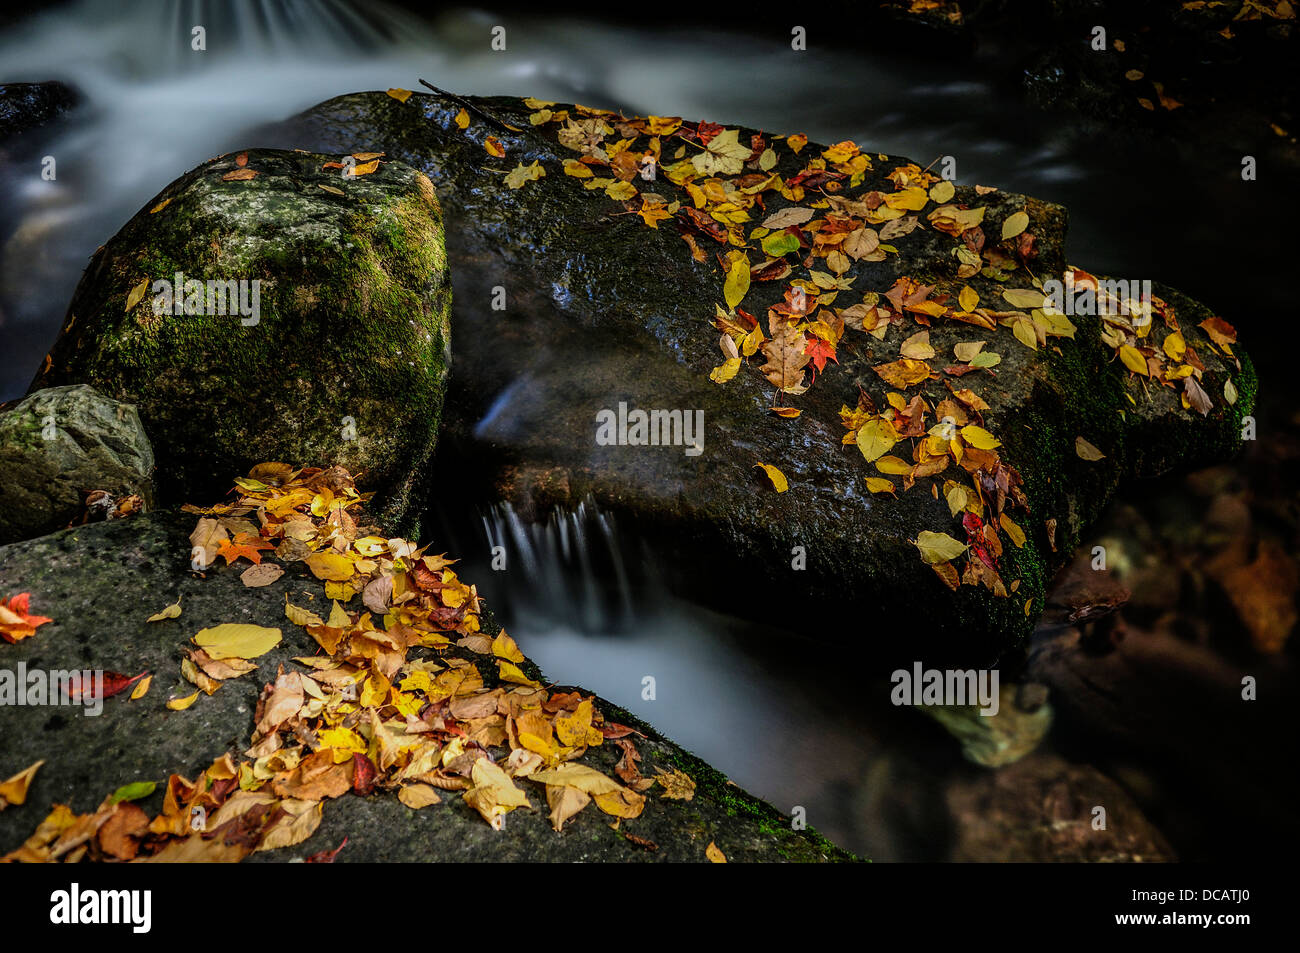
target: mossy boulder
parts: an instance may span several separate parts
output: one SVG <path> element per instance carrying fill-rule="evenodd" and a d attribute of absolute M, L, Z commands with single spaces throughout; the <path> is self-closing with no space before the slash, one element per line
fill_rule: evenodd
<path fill-rule="evenodd" d="M 1010 595 L 968 584 L 949 592 L 912 543 L 923 529 L 966 539 L 936 486 L 959 470 L 892 496 L 869 493 L 863 477 L 880 475 L 844 437 L 839 411 L 865 391 L 883 409 L 890 389 L 872 369 L 898 359 L 903 339 L 920 328 L 910 321 L 880 339 L 852 330 L 807 394 L 776 400 L 755 359 L 724 385 L 709 379 L 722 360 L 713 313 L 724 297 L 720 257 L 734 247 L 691 233 L 705 253 L 698 261 L 678 230 L 694 200 L 664 176 L 634 187 L 683 203 L 675 218 L 650 229 L 636 213 L 640 202 L 617 200 L 567 174 L 563 163 L 579 155 L 558 141 L 555 123 L 531 124 L 534 108 L 513 97 L 470 99 L 416 93 L 404 102 L 376 91 L 333 98 L 267 133 L 278 144 L 338 153 L 379 149 L 424 171 L 436 186 L 446 215 L 448 257 L 456 278 L 457 361 L 451 380 L 438 472 L 473 492 L 508 498 L 525 514 L 591 497 L 621 523 L 652 539 L 674 584 L 730 611 L 819 626 L 845 639 L 870 639 L 880 659 L 990 661 L 1027 635 L 1042 610 L 1047 583 L 1123 480 L 1225 457 L 1240 447 L 1242 422 L 1253 406 L 1256 376 L 1248 357 L 1221 355 L 1198 326 L 1214 312 L 1168 288 L 1154 284 L 1205 363 L 1202 382 L 1214 405 L 1205 416 L 1180 406 L 1180 391 L 1132 375 L 1102 341 L 1102 319 L 1075 314 L 1075 332 L 1032 351 L 1002 326 L 990 331 L 941 317 L 931 321 L 936 377 L 914 389 L 934 408 L 953 388 L 974 388 L 988 405 L 982 423 L 1001 441 L 1000 458 L 1022 473 L 1029 511 L 1014 515 L 1027 535 L 1022 549 L 1008 543 L 998 565 Z M 929 226 L 932 199 L 919 214 L 921 227 L 890 240 L 897 250 L 881 261 L 853 261 L 837 309 L 889 289 L 903 275 L 955 294 L 968 283 L 988 308 L 1011 310 L 1001 292 L 1065 270 L 1066 209 L 1026 196 L 959 185 L 949 204 L 984 208 L 984 237 L 993 246 L 1011 215 L 1028 214 L 1036 256 L 1003 282 L 986 274 L 960 278 L 959 240 Z M 597 415 L 620 406 L 704 413 L 703 453 L 689 455 L 682 446 L 601 445 Z M 995 369 L 959 377 L 943 374 L 957 343 L 982 339 L 1003 358 Z M 870 168 L 843 196 L 896 192 L 891 174 L 910 160 L 867 151 Z M 753 282 L 741 306 L 761 320 L 787 289 L 784 281 Z M 810 142 L 799 156 L 781 142 L 772 171 L 789 181 L 825 150 Z M 767 207 L 753 209 L 744 234 L 761 262 L 748 229 L 791 202 L 769 191 Z M 546 175 L 511 189 L 507 172 L 535 161 Z M 789 492 L 776 493 L 755 464 L 777 466 L 790 480 Z M 664 137 L 662 164 L 701 147 Z M 1106 455 L 1090 462 L 1075 453 L 1080 435 Z M 792 403 L 802 414 L 789 420 L 767 412 L 772 403 Z M 545 108 L 581 119 L 593 115 L 557 103 Z M 504 160 L 485 150 L 488 135 L 505 145 Z M 454 121 L 469 102 L 467 128 Z M 740 128 L 740 144 L 761 132 Z M 803 205 L 827 198 L 810 189 Z M 1230 381 L 1237 401 L 1222 396 Z"/>
<path fill-rule="evenodd" d="M 153 501 L 153 452 L 134 406 L 113 400 L 84 385 L 48 388 L 31 394 L 0 415 L 0 545 L 51 533 L 87 516 L 87 497 L 98 490 L 107 495 L 99 509 L 112 513 L 123 498 L 139 497 L 139 508 L 147 508 Z"/>
<path fill-rule="evenodd" d="M 264 587 L 248 589 L 240 579 L 246 565 L 215 566 L 203 578 L 189 571 L 190 534 L 196 518 L 173 510 L 160 510 L 137 518 L 85 526 L 0 548 L 0 593 L 32 592 L 31 611 L 53 619 L 14 646 L 0 642 L 0 670 L 36 672 L 82 670 L 153 674 L 152 686 L 142 698 L 130 701 L 128 691 L 102 701 L 102 711 L 68 704 L 6 707 L 0 773 L 5 779 L 39 760 L 43 761 L 23 805 L 0 811 L 0 856 L 22 844 L 56 803 L 87 813 L 122 785 L 145 781 L 163 782 L 171 772 L 193 778 L 226 752 L 241 761 L 254 727 L 259 694 L 280 666 L 295 671 L 294 657 L 315 655 L 320 647 L 303 628 L 285 622 L 285 597 L 304 603 L 321 586 L 302 562 L 288 563 L 283 577 Z M 337 862 L 598 861 L 704 861 L 711 841 L 732 861 L 813 861 L 854 859 L 810 830 L 795 830 L 790 817 L 752 796 L 636 718 L 597 698 L 605 716 L 635 729 L 641 771 L 652 777 L 656 769 L 685 771 L 697 783 L 694 798 L 674 801 L 654 791 L 640 816 L 612 825 L 605 814 L 589 808 L 553 831 L 543 787 L 527 781 L 530 807 L 513 812 L 503 830 L 494 830 L 454 791 L 444 792 L 441 802 L 417 811 L 404 806 L 392 792 L 362 796 L 350 793 L 326 803 L 320 828 L 301 845 L 254 855 L 267 862 L 295 860 L 347 843 Z M 256 660 L 259 670 L 228 681 L 184 711 L 167 710 L 165 700 L 194 691 L 180 673 L 190 637 L 203 628 L 234 621 L 281 629 L 284 641 Z M 610 774 L 622 750 L 605 743 L 588 751 L 583 762 Z M 497 666 L 458 646 L 446 652 L 476 661 L 490 687 L 498 686 Z M 181 617 L 149 624 L 148 615 L 180 599 Z M 152 815 L 161 809 L 165 785 L 138 803 Z M 527 659 L 521 665 L 533 678 L 545 678 Z M 485 617 L 484 632 L 493 636 L 500 630 Z"/>
<path fill-rule="evenodd" d="M 403 511 L 436 439 L 449 357 L 448 313 L 451 299 L 439 205 L 427 176 L 400 162 L 381 162 L 372 173 L 344 178 L 341 157 L 252 149 L 209 161 L 169 185 L 97 251 L 72 300 L 64 326 L 34 387 L 87 382 L 110 396 L 135 403 L 156 446 L 160 492 L 170 499 L 221 492 L 231 471 L 267 460 L 294 460 L 361 471 L 389 520 Z"/>

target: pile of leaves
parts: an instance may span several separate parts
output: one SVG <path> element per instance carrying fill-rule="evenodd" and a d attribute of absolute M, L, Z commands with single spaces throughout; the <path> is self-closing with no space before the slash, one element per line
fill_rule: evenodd
<path fill-rule="evenodd" d="M 652 785 L 660 784 L 663 798 L 691 799 L 694 781 L 677 769 L 641 775 L 634 730 L 605 720 L 590 696 L 549 690 L 525 673 L 526 660 L 506 631 L 489 638 L 480 629 L 481 602 L 474 586 L 461 582 L 445 555 L 430 555 L 411 541 L 381 536 L 357 523 L 364 498 L 348 472 L 265 463 L 237 481 L 235 501 L 206 508 L 186 507 L 200 517 L 191 538 L 194 571 L 246 560 L 245 585 L 267 585 L 262 567 L 302 562 L 321 583 L 331 607 L 325 618 L 286 599 L 285 620 L 306 630 L 321 651 L 280 669 L 258 698 L 250 745 L 239 759 L 223 754 L 194 780 L 173 773 L 166 782 L 161 812 L 151 818 L 135 803 L 156 790 L 153 781 L 129 785 L 106 797 L 95 811 L 81 816 L 58 804 L 24 845 L 2 859 L 34 862 L 92 860 L 235 861 L 252 853 L 301 843 L 318 829 L 325 800 L 390 791 L 412 810 L 458 795 L 497 830 L 512 810 L 534 806 L 529 794 L 544 796 L 555 831 L 590 804 L 619 823 L 640 816 Z M 180 710 L 258 668 L 254 661 L 281 642 L 280 629 L 231 622 L 197 632 L 182 662 L 182 673 L 198 690 L 166 704 Z M 622 750 L 613 777 L 581 762 L 585 753 L 608 742 Z M 5 784 L 24 796 L 37 764 Z M 182 617 L 179 602 L 150 618 L 156 623 Z M 711 860 L 722 854 L 710 844 Z"/>
<path fill-rule="evenodd" d="M 921 556 L 947 585 L 980 584 L 1003 596 L 1016 589 L 1002 583 L 997 562 L 1004 540 L 1022 547 L 1027 537 L 1006 509 L 1028 510 L 1019 473 L 996 454 L 1001 442 L 982 425 L 987 404 L 974 386 L 954 386 L 953 380 L 996 376 L 1002 346 L 1055 350 L 1054 339 L 1075 337 L 1076 325 L 1044 293 L 1044 279 L 1033 272 L 1039 241 L 1026 210 L 1007 214 L 995 236 L 985 233 L 985 206 L 959 200 L 954 184 L 910 162 L 877 172 L 886 155 L 870 155 L 847 139 L 815 153 L 805 135 L 771 136 L 673 117 L 635 117 L 579 105 L 568 108 L 531 98 L 523 100 L 532 126 L 553 129 L 558 143 L 576 155 L 562 162 L 562 172 L 587 190 L 615 200 L 650 229 L 672 221 L 697 262 L 715 262 L 722 287 L 712 317 L 723 359 L 708 376 L 723 386 L 750 363 L 773 388 L 770 413 L 791 420 L 802 412 L 788 403 L 813 387 L 849 334 L 901 339 L 898 359 L 872 368 L 887 387 L 881 411 L 864 391 L 855 408 L 842 408 L 846 445 L 854 443 L 877 472 L 864 478 L 871 493 L 894 494 L 929 476 L 931 493 L 944 495 L 966 541 L 941 532 L 921 532 L 916 541 Z M 1094 276 L 1069 268 L 1060 280 L 1093 297 L 1094 313 L 1104 315 L 1103 340 L 1131 376 L 1181 390 L 1182 406 L 1207 415 L 1213 403 L 1200 383 L 1205 367 L 1183 337 L 1172 308 L 1156 297 L 1148 308 L 1112 298 Z M 855 289 L 854 265 L 899 256 L 898 244 L 926 228 L 951 237 L 952 280 L 927 284 L 903 274 L 884 291 Z M 944 357 L 930 343 L 930 328 L 939 321 L 968 325 L 975 334 Z M 781 301 L 767 308 L 765 323 L 742 306 L 752 286 L 768 282 L 783 282 Z M 1201 324 L 1209 340 L 1230 358 L 1236 331 L 1218 317 Z M 548 174 L 538 160 L 504 174 L 507 187 L 522 188 Z M 968 281 L 976 277 L 999 288 L 999 300 L 986 303 Z M 778 493 L 790 485 L 779 468 L 759 462 Z M 507 155 L 501 141 L 489 136 L 483 147 L 496 158 Z M 1157 346 L 1150 310 L 1162 316 L 1166 332 Z M 471 117 L 462 109 L 455 124 L 466 131 Z M 1229 404 L 1237 398 L 1230 380 L 1223 390 Z M 975 200 L 997 190 L 975 185 Z M 911 447 L 909 454 L 890 453 L 897 444 Z M 967 555 L 960 572 L 952 560 Z"/>

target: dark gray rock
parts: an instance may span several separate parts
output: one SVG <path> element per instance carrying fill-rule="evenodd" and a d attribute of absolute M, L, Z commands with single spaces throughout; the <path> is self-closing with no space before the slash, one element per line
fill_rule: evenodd
<path fill-rule="evenodd" d="M 190 533 L 196 518 L 173 511 L 160 511 L 135 519 L 78 528 L 0 549 L 0 594 L 31 591 L 31 611 L 54 619 L 14 646 L 0 643 L 0 669 L 105 669 L 134 675 L 147 670 L 155 677 L 145 697 L 130 702 L 129 692 L 107 699 L 98 718 L 75 706 L 0 708 L 4 741 L 0 754 L 0 776 L 7 777 L 44 758 L 24 805 L 0 811 L 0 854 L 21 845 L 56 802 L 87 813 L 121 785 L 144 780 L 163 781 L 173 771 L 192 778 L 227 751 L 237 757 L 248 747 L 259 690 L 290 657 L 315 654 L 319 647 L 304 630 L 284 620 L 285 596 L 308 605 L 307 592 L 320 596 L 320 585 L 298 561 L 273 585 L 249 589 L 240 582 L 241 565 L 211 569 L 203 580 L 189 571 Z M 707 844 L 714 840 L 731 861 L 843 860 L 852 858 L 810 831 L 792 831 L 789 818 L 754 798 L 626 712 L 598 700 L 605 716 L 645 732 L 637 741 L 643 774 L 657 767 L 684 769 L 698 784 L 693 800 L 667 800 L 652 789 L 643 814 L 614 830 L 593 808 L 580 813 L 559 834 L 550 827 L 542 786 L 526 782 L 532 807 L 512 812 L 503 832 L 494 831 L 453 792 L 417 813 L 390 795 L 347 795 L 326 803 L 320 829 L 302 845 L 255 856 L 268 861 L 289 861 L 348 842 L 337 861 L 704 861 Z M 280 627 L 284 641 L 260 660 L 258 671 L 228 682 L 184 711 L 167 710 L 165 700 L 194 690 L 179 675 L 183 649 L 197 630 L 229 621 Z M 606 773 L 612 770 L 617 754 L 608 744 L 590 750 L 583 760 Z M 150 624 L 144 620 L 176 599 L 183 600 L 181 617 Z M 162 788 L 139 804 L 152 815 L 161 808 Z M 624 833 L 654 842 L 656 851 L 635 844 Z M 486 666 L 485 677 L 495 684 L 494 666 Z"/>
<path fill-rule="evenodd" d="M 0 143 L 28 130 L 44 124 L 76 104 L 77 97 L 74 91 L 62 83 L 51 82 L 0 84 Z"/>
<path fill-rule="evenodd" d="M 949 379 L 954 387 L 973 387 L 989 405 L 984 424 L 1002 441 L 1001 458 L 1024 475 L 1026 547 L 1008 546 L 1000 569 L 1007 584 L 1020 583 L 1009 599 L 967 584 L 950 593 L 920 559 L 912 542 L 923 529 L 965 538 L 942 498 L 932 498 L 926 481 L 895 499 L 868 494 L 862 478 L 879 475 L 852 446 L 844 447 L 838 411 L 865 389 L 882 409 L 887 389 L 871 368 L 898 357 L 904 329 L 896 328 L 883 340 L 847 331 L 836 356 L 806 395 L 781 400 L 803 410 L 797 421 L 772 416 L 773 390 L 753 362 L 723 387 L 708 378 L 721 359 L 712 318 L 724 277 L 713 255 L 729 248 L 699 236 L 709 258 L 696 262 L 671 219 L 649 229 L 624 205 L 564 174 L 562 161 L 578 155 L 558 143 L 554 126 L 530 126 L 530 108 L 513 97 L 466 100 L 418 93 L 404 103 L 378 92 L 331 99 L 266 135 L 283 145 L 336 153 L 379 150 L 425 171 L 438 188 L 447 219 L 447 248 L 456 286 L 457 347 L 438 477 L 494 498 L 506 497 L 526 516 L 588 497 L 657 544 L 661 567 L 682 567 L 675 585 L 726 609 L 796 624 L 812 615 L 847 639 L 869 638 L 881 658 L 990 660 L 1027 635 L 1043 606 L 1046 584 L 1123 479 L 1231 454 L 1240 444 L 1240 420 L 1253 407 L 1255 371 L 1213 354 L 1197 326 L 1211 310 L 1157 284 L 1206 362 L 1205 385 L 1215 402 L 1208 418 L 1182 409 L 1177 391 L 1135 383 L 1101 340 L 1102 320 L 1076 315 L 1077 334 L 1031 352 L 1001 327 L 992 332 L 940 318 L 930 331 L 940 367 L 951 360 L 953 343 L 988 338 L 1003 358 L 996 371 Z M 904 274 L 957 293 L 957 239 L 925 226 L 894 240 L 899 254 L 852 264 L 853 290 L 834 305 L 855 304 L 863 292 L 885 292 Z M 704 453 L 692 457 L 678 447 L 598 446 L 595 415 L 622 402 L 632 408 L 704 410 Z M 1012 213 L 1028 213 L 1036 239 L 1035 276 L 1059 275 L 1065 266 L 1066 210 L 1025 196 L 957 187 L 955 202 L 986 208 L 983 226 L 991 246 Z M 895 189 L 887 174 L 909 160 L 871 153 L 872 167 L 848 196 Z M 1003 287 L 1028 287 L 1032 278 L 1022 268 L 1005 285 L 983 274 L 968 281 L 984 302 L 1003 309 Z M 787 283 L 754 283 L 742 305 L 761 320 Z M 774 171 L 789 179 L 823 148 L 810 143 L 799 158 L 782 146 Z M 547 175 L 516 190 L 504 185 L 504 172 L 538 160 Z M 788 493 L 774 493 L 754 464 L 774 464 L 791 479 Z M 691 204 L 691 198 L 662 176 L 637 187 Z M 1105 459 L 1091 463 L 1076 456 L 1075 438 L 1082 435 L 1105 452 Z M 936 379 L 917 389 L 933 406 L 949 394 Z M 746 229 L 788 203 L 770 192 L 767 208 L 756 210 Z M 495 119 L 473 112 L 465 132 L 452 121 L 466 102 Z M 483 147 L 488 134 L 505 143 L 507 159 L 494 159 Z M 806 571 L 791 569 L 795 546 L 806 549 Z M 1240 396 L 1233 406 L 1218 396 L 1230 379 Z M 506 292 L 506 311 L 493 310 L 497 288 Z M 681 142 L 665 138 L 665 163 Z"/>
<path fill-rule="evenodd" d="M 57 531 L 86 516 L 87 495 L 97 490 L 111 496 L 100 500 L 89 515 L 110 510 L 125 497 L 138 495 L 145 508 L 153 502 L 153 452 L 134 405 L 121 403 L 84 384 L 44 389 L 30 395 L 0 415 L 0 545 Z"/>

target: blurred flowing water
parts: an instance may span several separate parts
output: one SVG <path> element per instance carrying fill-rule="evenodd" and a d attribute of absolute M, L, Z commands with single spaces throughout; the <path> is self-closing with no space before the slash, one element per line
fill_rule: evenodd
<path fill-rule="evenodd" d="M 1163 140 L 1103 133 L 1062 117 L 1028 110 L 991 67 L 996 48 L 973 63 L 912 51 L 882 53 L 863 37 L 859 48 L 792 53 L 786 33 L 750 37 L 666 28 L 635 30 L 535 14 L 504 17 L 466 8 L 418 17 L 383 5 L 314 0 L 152 3 L 147 0 L 80 0 L 47 9 L 0 33 L 0 81 L 66 80 L 84 97 L 72 113 L 0 150 L 0 400 L 21 395 L 49 347 L 89 255 L 169 181 L 211 156 L 251 145 L 246 132 L 340 93 L 397 86 L 418 89 L 419 77 L 464 94 L 514 94 L 796 132 L 830 143 L 846 138 L 927 164 L 943 154 L 956 156 L 958 179 L 1038 195 L 1070 206 L 1073 259 L 1095 271 L 1163 279 L 1209 301 L 1249 332 L 1248 315 L 1282 308 L 1285 247 L 1254 238 L 1258 223 L 1285 214 L 1291 199 L 1260 183 L 1243 190 L 1238 173 L 1243 144 L 1213 143 L 1191 159 Z M 466 577 L 479 582 L 524 648 L 549 672 L 624 704 L 779 808 L 806 806 L 810 823 L 847 846 L 882 858 L 926 856 L 925 833 L 906 847 L 884 824 L 869 823 L 884 735 L 906 738 L 914 712 L 869 713 L 847 665 L 829 662 L 812 623 L 802 632 L 766 630 L 675 601 L 636 546 L 591 507 L 531 527 L 500 505 L 446 537 L 447 549 L 467 557 Z M 490 564 L 493 545 L 504 545 L 523 571 L 494 573 Z M 489 49 L 489 29 L 498 22 L 508 26 L 508 53 Z M 193 26 L 206 28 L 206 52 L 190 49 Z M 40 177 L 44 155 L 58 162 L 55 181 Z M 916 746 L 947 742 L 926 725 Z M 655 700 L 642 698 L 646 676 L 655 678 Z"/>

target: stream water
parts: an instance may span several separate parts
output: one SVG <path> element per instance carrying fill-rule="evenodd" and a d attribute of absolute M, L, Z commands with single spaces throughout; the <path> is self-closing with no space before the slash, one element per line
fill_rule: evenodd
<path fill-rule="evenodd" d="M 1286 309 L 1281 284 L 1266 279 L 1287 272 L 1289 249 L 1253 239 L 1256 223 L 1295 213 L 1264 182 L 1242 187 L 1239 144 L 1217 143 L 1188 158 L 1157 138 L 1112 135 L 1021 106 L 989 59 L 960 63 L 910 50 L 889 54 L 839 50 L 792 53 L 786 35 L 739 37 L 696 31 L 625 30 L 573 20 L 456 10 L 421 19 L 375 2 L 362 7 L 337 0 L 180 2 L 161 7 L 146 0 L 76 0 L 36 14 L 0 34 L 0 81 L 65 80 L 84 97 L 71 115 L 5 149 L 0 166 L 0 400 L 21 395 L 50 345 L 88 256 L 166 183 L 210 156 L 250 144 L 244 132 L 340 93 L 393 86 L 417 88 L 421 76 L 445 89 L 472 94 L 516 94 L 754 126 L 832 142 L 847 138 L 927 164 L 941 155 L 955 155 L 959 181 L 990 184 L 1060 202 L 1071 208 L 1071 254 L 1079 265 L 1129 278 L 1157 277 L 1238 316 Z M 446 522 L 446 549 L 467 558 L 464 576 L 477 581 L 523 648 L 549 672 L 622 703 L 780 809 L 805 806 L 810 823 L 850 848 L 884 859 L 942 856 L 942 833 L 928 820 L 932 807 L 885 811 L 882 790 L 899 774 L 897 748 L 906 743 L 910 776 L 943 773 L 960 757 L 950 739 L 918 715 L 864 704 L 848 666 L 831 664 L 813 636 L 739 622 L 674 600 L 634 541 L 591 507 L 530 528 L 500 505 L 471 519 Z M 507 540 L 526 566 L 522 573 L 493 573 L 490 548 Z M 489 49 L 489 29 L 499 21 L 508 25 L 508 52 Z M 206 27 L 206 52 L 189 48 L 194 25 Z M 58 163 L 53 182 L 40 175 L 46 155 Z M 644 698 L 645 677 L 655 679 L 655 699 Z"/>

